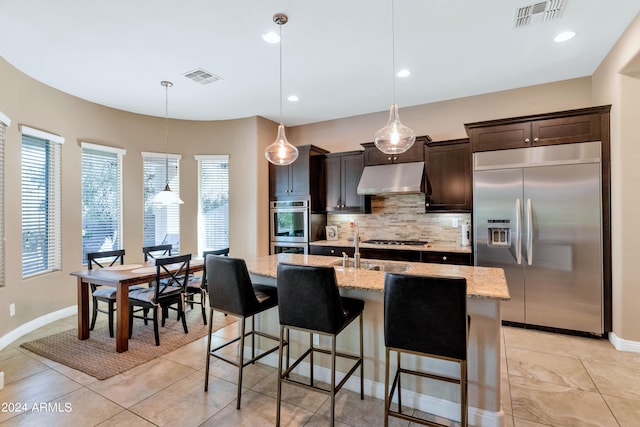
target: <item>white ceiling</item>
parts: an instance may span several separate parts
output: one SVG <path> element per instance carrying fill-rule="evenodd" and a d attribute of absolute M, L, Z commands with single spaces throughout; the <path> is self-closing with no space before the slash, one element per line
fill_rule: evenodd
<path fill-rule="evenodd" d="M 261 34 L 280 29 L 272 21 L 273 13 L 286 12 L 290 22 L 283 27 L 283 60 L 284 124 L 290 126 L 386 110 L 392 99 L 391 0 L 47 0 L 0 0 L 0 55 L 19 70 L 52 87 L 87 100 L 126 111 L 164 117 L 164 90 L 159 81 L 168 79 L 175 84 L 169 91 L 169 115 L 173 118 L 199 120 L 221 120 L 259 115 L 279 122 L 278 45 L 264 43 Z M 640 9 L 640 0 L 568 0 L 560 19 L 514 28 L 515 9 L 536 1 L 517 0 L 395 0 L 395 45 L 396 69 L 407 68 L 414 73 L 406 79 L 396 78 L 396 102 L 402 107 L 591 75 Z M 221 81 L 204 86 L 187 79 L 183 74 L 200 67 L 221 77 Z M 553 36 L 565 29 L 576 31 L 577 37 L 563 44 L 553 43 Z M 287 102 L 286 97 L 294 93 L 301 97 L 298 103 Z"/>

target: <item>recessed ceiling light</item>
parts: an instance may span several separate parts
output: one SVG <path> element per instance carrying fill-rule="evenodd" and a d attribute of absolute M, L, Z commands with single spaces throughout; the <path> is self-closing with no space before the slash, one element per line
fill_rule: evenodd
<path fill-rule="evenodd" d="M 571 31 L 565 31 L 560 33 L 554 38 L 555 43 L 556 42 L 563 42 L 572 39 L 576 34 L 575 32 Z"/>
<path fill-rule="evenodd" d="M 280 42 L 280 35 L 274 32 L 269 32 L 264 34 L 263 33 L 262 37 L 265 42 L 274 44 Z"/>
<path fill-rule="evenodd" d="M 299 101 L 299 97 L 296 95 L 289 95 L 287 99 L 291 102 L 295 102 Z"/>
<path fill-rule="evenodd" d="M 396 75 L 401 78 L 407 77 L 411 75 L 411 71 L 407 69 L 400 69 L 402 70 L 398 71 Z"/>

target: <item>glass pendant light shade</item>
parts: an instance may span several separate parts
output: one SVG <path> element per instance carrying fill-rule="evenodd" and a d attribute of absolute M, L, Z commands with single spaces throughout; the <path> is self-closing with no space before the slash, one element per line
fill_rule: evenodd
<path fill-rule="evenodd" d="M 160 192 L 155 195 L 152 201 L 153 204 L 168 205 L 181 204 L 185 204 L 179 197 L 177 193 L 171 191 L 168 183 L 167 183 L 164 190 Z"/>
<path fill-rule="evenodd" d="M 267 147 L 265 151 L 265 156 L 268 161 L 275 165 L 288 165 L 294 162 L 297 158 L 299 153 L 297 148 L 293 145 L 289 143 L 286 137 L 284 125 L 281 123 L 278 127 L 277 137 L 274 142 Z"/>
<path fill-rule="evenodd" d="M 390 108 L 390 113 L 389 120 L 385 126 L 376 132 L 374 142 L 377 148 L 381 151 L 387 154 L 399 154 L 405 152 L 414 144 L 416 137 L 415 133 L 409 128 L 404 125 L 400 122 L 397 104 L 393 103 Z"/>

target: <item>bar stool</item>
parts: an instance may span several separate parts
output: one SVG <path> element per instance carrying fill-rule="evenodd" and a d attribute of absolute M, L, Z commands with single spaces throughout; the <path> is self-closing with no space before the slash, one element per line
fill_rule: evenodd
<path fill-rule="evenodd" d="M 278 337 L 255 330 L 255 315 L 278 305 L 278 300 L 276 288 L 271 286 L 252 284 L 244 259 L 210 255 L 205 258 L 206 272 L 206 281 L 209 299 L 210 313 L 209 318 L 212 319 L 215 310 L 241 318 L 241 324 L 239 336 L 215 348 L 211 348 L 213 322 L 209 321 L 209 332 L 208 339 L 204 391 L 208 391 L 210 356 L 238 367 L 237 410 L 241 405 L 241 396 L 243 368 L 279 349 L 279 344 L 255 356 L 255 339 L 256 335 L 279 342 Z M 228 359 L 216 353 L 218 351 L 239 341 L 239 361 Z M 244 344 L 247 336 L 251 337 L 252 356 L 248 361 L 244 361 Z M 245 334 L 245 322 L 248 317 L 251 317 L 251 331 Z"/>
<path fill-rule="evenodd" d="M 442 425 L 402 413 L 400 374 L 406 374 L 453 383 L 460 384 L 460 421 L 462 426 L 467 427 L 467 351 L 469 322 L 466 305 L 466 280 L 462 278 L 432 277 L 386 273 L 384 289 L 384 335 L 386 351 L 385 374 L 385 427 L 387 427 L 390 416 L 425 425 L 436 426 Z M 421 371 L 405 369 L 401 367 L 401 353 L 456 362 L 460 364 L 460 377 L 452 377 Z M 390 352 L 395 350 L 397 357 L 397 370 L 394 376 L 391 390 L 389 390 Z M 397 385 L 398 392 L 398 411 L 392 411 L 390 406 Z"/>
<path fill-rule="evenodd" d="M 336 280 L 335 271 L 332 267 L 305 266 L 301 265 L 277 264 L 277 287 L 279 303 L 280 329 L 280 346 L 278 368 L 277 407 L 276 427 L 280 425 L 281 400 L 282 382 L 306 388 L 310 388 L 331 396 L 331 427 L 335 424 L 335 396 L 353 373 L 360 367 L 360 397 L 364 400 L 363 341 L 363 324 L 362 313 L 365 301 L 340 296 Z M 286 357 L 287 369 L 282 371 L 283 344 L 291 329 L 309 332 L 309 348 L 289 367 L 288 351 Z M 336 351 L 336 336 L 357 318 L 359 318 L 360 328 L 359 333 L 360 354 L 357 356 Z M 313 362 L 314 352 L 331 355 L 331 377 L 329 390 L 314 385 Z M 309 355 L 310 375 L 309 384 L 289 378 L 290 373 Z M 357 361 L 343 378 L 336 386 L 336 356 Z M 313 340 L 313 333 L 331 336 L 331 350 L 314 347 Z"/>

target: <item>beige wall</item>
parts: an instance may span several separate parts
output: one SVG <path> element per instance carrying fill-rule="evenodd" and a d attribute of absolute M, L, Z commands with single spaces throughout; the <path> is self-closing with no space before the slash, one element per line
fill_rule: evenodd
<path fill-rule="evenodd" d="M 127 113 L 93 104 L 62 93 L 32 80 L 0 59 L 0 110 L 14 120 L 7 134 L 5 171 L 6 195 L 5 217 L 7 285 L 0 289 L 0 337 L 31 320 L 75 303 L 75 285 L 68 273 L 81 267 L 81 231 L 80 150 L 78 141 L 86 141 L 126 148 L 124 203 L 125 246 L 128 250 L 127 260 L 137 261 L 142 243 L 142 190 L 141 151 L 164 151 L 163 119 Z M 638 109 L 629 96 L 620 101 L 618 94 L 624 89 L 638 90 L 637 83 L 612 77 L 616 71 L 600 71 L 592 78 L 588 77 L 405 108 L 400 111 L 403 122 L 414 129 L 418 135 L 429 134 L 435 141 L 465 137 L 464 123 L 614 103 L 612 126 L 614 158 L 614 296 L 617 302 L 614 308 L 614 328 L 620 337 L 640 342 L 640 324 L 630 321 L 640 306 L 640 290 L 633 286 L 632 237 L 638 235 L 635 221 L 640 205 L 629 196 L 622 215 L 623 194 L 634 195 L 639 182 L 633 164 L 638 164 L 637 133 L 631 123 L 622 126 Z M 170 121 L 170 152 L 182 153 L 181 172 L 181 196 L 185 203 L 180 211 L 183 252 L 196 252 L 197 170 L 193 154 L 229 154 L 231 181 L 231 250 L 235 256 L 249 257 L 268 253 L 268 213 L 268 169 L 262 153 L 275 136 L 276 124 L 256 117 L 220 122 Z M 21 238 L 20 207 L 7 201 L 20 200 L 19 185 L 9 184 L 20 182 L 20 123 L 67 137 L 63 149 L 63 271 L 23 281 L 20 274 Z M 296 127 L 288 129 L 288 139 L 297 145 L 313 144 L 334 152 L 360 149 L 360 143 L 371 141 L 374 133 L 387 122 L 387 112 L 371 114 Z M 627 35 L 628 43 L 640 39 L 637 19 L 631 36 Z M 16 303 L 17 315 L 9 319 L 7 306 L 11 301 Z M 628 134 L 624 154 L 621 149 L 621 134 Z M 639 51 L 631 47 L 623 50 Z"/>
<path fill-rule="evenodd" d="M 479 121 L 593 106 L 591 99 L 591 79 L 586 77 L 547 84 L 486 94 L 400 109 L 400 117 L 403 123 L 413 129 L 417 135 L 429 134 L 434 141 L 467 137 L 463 124 Z M 377 113 L 295 127 L 288 130 L 288 139 L 296 145 L 313 144 L 333 152 L 362 149 L 360 143 L 371 142 L 376 131 L 384 126 L 388 119 L 388 112 Z"/>
<path fill-rule="evenodd" d="M 81 257 L 81 156 L 80 140 L 127 149 L 123 164 L 124 176 L 124 247 L 127 251 L 126 261 L 141 261 L 143 207 L 142 200 L 142 151 L 165 152 L 164 119 L 128 113 L 100 106 L 63 93 L 31 79 L 0 58 L 0 110 L 13 121 L 7 131 L 5 145 L 5 241 L 6 285 L 0 288 L 0 338 L 24 324 L 46 314 L 74 305 L 76 301 L 76 282 L 68 273 L 82 268 Z M 181 208 L 181 245 L 183 253 L 197 253 L 197 164 L 194 154 L 228 154 L 230 158 L 230 247 L 233 254 L 242 258 L 268 254 L 267 229 L 268 168 L 262 153 L 276 131 L 276 125 L 263 118 L 252 118 L 215 122 L 202 122 L 169 120 L 169 152 L 180 154 L 181 196 L 185 203 Z M 63 260 L 62 271 L 23 280 L 21 276 L 21 212 L 20 199 L 21 135 L 18 127 L 22 124 L 63 136 L 66 140 L 62 147 L 62 246 Z M 9 317 L 9 303 L 16 303 L 16 316 Z"/>
<path fill-rule="evenodd" d="M 613 332 L 620 338 L 640 342 L 640 283 L 636 266 L 637 238 L 640 234 L 640 202 L 638 196 L 638 189 L 640 185 L 640 124 L 638 113 L 640 109 L 640 15 L 632 23 L 593 75 L 593 97 L 596 104 L 612 104 L 611 117 L 612 185 L 612 220 Z"/>

